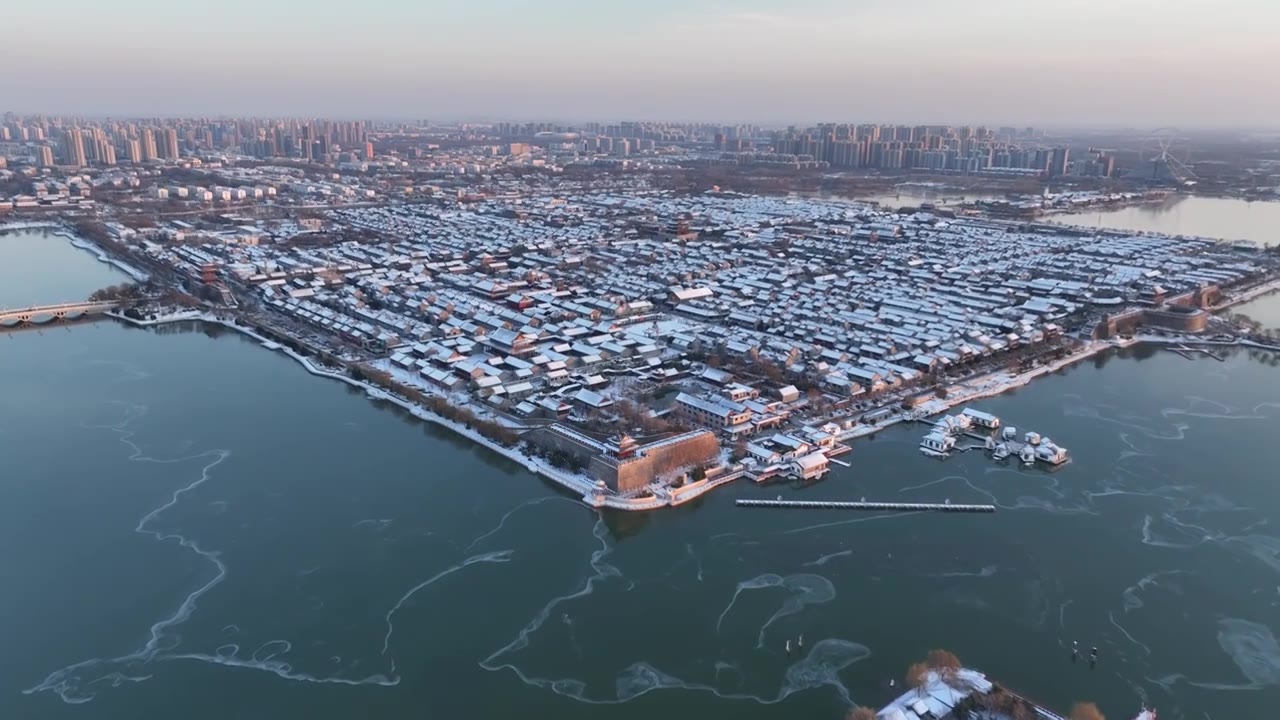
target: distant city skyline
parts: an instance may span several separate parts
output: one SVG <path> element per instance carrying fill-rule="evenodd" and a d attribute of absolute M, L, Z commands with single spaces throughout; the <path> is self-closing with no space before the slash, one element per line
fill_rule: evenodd
<path fill-rule="evenodd" d="M 281 0 L 270 7 L 246 0 L 180 7 L 154 0 L 64 1 L 58 11 L 76 22 L 52 24 L 49 14 L 28 2 L 7 10 L 6 20 L 29 31 L 12 34 L 0 49 L 0 61 L 15 71 L 0 77 L 1 110 L 34 113 L 130 116 L 219 115 L 306 116 L 486 121 L 526 119 L 574 122 L 631 118 L 777 125 L 823 121 L 930 122 L 1088 126 L 1274 127 L 1280 124 L 1280 82 L 1273 74 L 1280 34 L 1280 7 L 1271 0 L 989 0 L 966 4 L 927 0 L 899 4 L 883 0 L 653 0 L 640 5 L 612 6 L 576 0 L 488 0 L 463 4 L 436 1 L 368 0 L 354 7 Z"/>

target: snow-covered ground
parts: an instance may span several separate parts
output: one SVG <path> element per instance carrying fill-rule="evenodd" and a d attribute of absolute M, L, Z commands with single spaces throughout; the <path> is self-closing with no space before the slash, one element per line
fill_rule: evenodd
<path fill-rule="evenodd" d="M 175 310 L 159 314 L 153 319 L 135 319 L 127 317 L 118 312 L 110 311 L 104 313 L 108 316 L 139 327 L 147 327 L 174 322 L 199 320 L 201 321 L 216 322 L 208 319 L 210 314 L 200 310 L 188 309 L 186 310 Z"/>
<path fill-rule="evenodd" d="M 664 336 L 698 329 L 700 324 L 690 319 L 667 315 L 656 321 L 637 323 L 626 328 L 627 334 L 646 337 L 652 340 L 656 340 Z"/>
<path fill-rule="evenodd" d="M 88 251 L 95 255 L 99 261 L 112 265 L 129 275 L 132 279 L 138 282 L 144 282 L 150 278 L 149 274 L 133 267 L 111 256 L 96 245 L 73 234 L 68 231 L 57 233 L 68 239 L 74 247 Z"/>
<path fill-rule="evenodd" d="M 65 226 L 58 222 L 50 221 L 14 221 L 12 222 L 0 223 L 0 232 L 9 231 L 37 229 L 50 229 L 52 230 L 63 229 Z"/>

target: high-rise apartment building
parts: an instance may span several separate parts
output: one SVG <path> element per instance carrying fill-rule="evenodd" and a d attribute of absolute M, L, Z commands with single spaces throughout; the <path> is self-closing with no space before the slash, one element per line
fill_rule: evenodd
<path fill-rule="evenodd" d="M 64 164 L 74 167 L 83 167 L 86 163 L 86 159 L 83 135 L 78 127 L 64 128 L 62 147 L 62 152 Z"/>
<path fill-rule="evenodd" d="M 1037 148 L 1034 152 L 1030 167 L 1034 169 L 1048 173 L 1053 159 L 1053 154 L 1051 150 L 1044 148 Z"/>
<path fill-rule="evenodd" d="M 39 167 L 45 168 L 54 166 L 54 157 L 51 145 L 43 144 L 37 147 L 35 151 L 36 161 Z"/>
<path fill-rule="evenodd" d="M 140 137 L 141 153 L 141 158 L 143 162 L 155 160 L 158 156 L 155 135 L 152 128 L 142 128 Z"/>
<path fill-rule="evenodd" d="M 173 128 L 165 128 L 163 131 L 162 156 L 164 159 L 175 160 L 179 159 L 179 151 L 177 130 Z"/>
<path fill-rule="evenodd" d="M 1067 174 L 1069 158 L 1069 149 L 1064 147 L 1053 148 L 1048 173 L 1050 177 L 1062 176 Z"/>
<path fill-rule="evenodd" d="M 105 165 L 114 165 L 116 162 L 115 150 L 106 133 L 102 128 L 93 128 L 90 132 L 91 144 L 91 160 L 94 164 Z"/>

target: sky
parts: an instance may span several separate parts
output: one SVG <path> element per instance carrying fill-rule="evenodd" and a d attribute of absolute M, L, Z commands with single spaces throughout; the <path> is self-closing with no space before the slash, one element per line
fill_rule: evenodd
<path fill-rule="evenodd" d="M 62 0 L 6 3 L 0 53 L 0 111 L 127 116 L 215 115 L 316 116 L 371 119 L 608 121 L 628 119 L 762 123 L 867 122 L 1228 127 L 1280 127 L 1280 0 L 342 0 L 217 0 L 209 3 L 162 0 Z"/>

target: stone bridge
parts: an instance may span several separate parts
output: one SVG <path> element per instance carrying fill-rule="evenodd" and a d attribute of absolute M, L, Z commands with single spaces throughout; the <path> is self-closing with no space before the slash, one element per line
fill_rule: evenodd
<path fill-rule="evenodd" d="M 0 327 L 14 327 L 27 324 L 42 324 L 67 319 L 75 319 L 88 315 L 99 314 L 119 308 L 119 301 L 97 301 L 60 304 L 7 310 L 0 308 Z"/>

